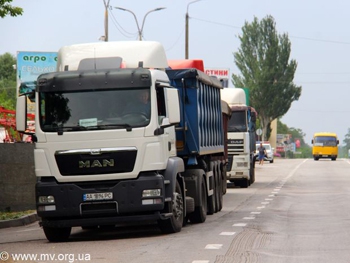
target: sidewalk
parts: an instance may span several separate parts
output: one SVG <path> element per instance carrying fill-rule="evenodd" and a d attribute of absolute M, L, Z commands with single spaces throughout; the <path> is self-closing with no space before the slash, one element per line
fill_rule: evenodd
<path fill-rule="evenodd" d="M 30 214 L 17 219 L 5 220 L 0 220 L 0 229 L 3 228 L 15 227 L 27 225 L 39 220 L 39 218 L 36 213 L 32 213 L 34 214 Z"/>

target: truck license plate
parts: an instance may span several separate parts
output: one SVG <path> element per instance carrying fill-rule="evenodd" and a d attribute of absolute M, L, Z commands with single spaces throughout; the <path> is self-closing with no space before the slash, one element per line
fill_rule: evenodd
<path fill-rule="evenodd" d="M 111 192 L 107 192 L 103 193 L 89 193 L 83 194 L 83 201 L 88 201 L 105 200 L 112 200 L 113 198 L 113 193 Z"/>

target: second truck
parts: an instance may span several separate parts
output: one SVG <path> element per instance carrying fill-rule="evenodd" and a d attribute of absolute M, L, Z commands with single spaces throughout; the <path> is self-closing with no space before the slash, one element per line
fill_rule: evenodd
<path fill-rule="evenodd" d="M 221 91 L 222 99 L 227 102 L 231 110 L 231 116 L 228 122 L 228 138 L 227 142 L 228 152 L 228 157 L 227 176 L 229 181 L 242 188 L 246 188 L 255 182 L 255 158 L 254 156 L 256 144 L 256 122 L 257 114 L 254 108 L 247 105 L 246 94 L 244 90 L 240 88 L 226 88 Z"/>
<path fill-rule="evenodd" d="M 222 112 L 220 91 L 222 87 L 220 82 L 195 69 L 169 70 L 164 49 L 160 43 L 144 41 L 129 41 L 80 44 L 60 48 L 58 55 L 57 72 L 44 74 L 38 77 L 36 89 L 29 95 L 36 100 L 34 144 L 35 172 L 38 180 L 36 186 L 36 206 L 41 225 L 48 241 L 64 241 L 69 238 L 72 226 L 85 228 L 111 226 L 127 222 L 156 221 L 163 233 L 179 232 L 186 222 L 203 223 L 208 215 L 222 210 L 226 179 L 225 132 L 224 119 L 228 112 Z M 26 132 L 26 96 L 20 96 L 17 101 L 17 130 Z M 149 113 L 139 111 L 138 93 L 148 93 Z"/>

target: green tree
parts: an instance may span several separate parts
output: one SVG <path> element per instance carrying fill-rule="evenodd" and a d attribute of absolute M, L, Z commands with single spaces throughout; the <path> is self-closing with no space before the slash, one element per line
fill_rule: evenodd
<path fill-rule="evenodd" d="M 280 119 L 278 119 L 277 122 L 277 133 L 280 134 L 289 134 L 289 128 L 286 124 L 282 123 Z"/>
<path fill-rule="evenodd" d="M 287 34 L 278 35 L 275 22 L 272 16 L 267 16 L 259 22 L 255 16 L 253 23 L 246 22 L 242 29 L 243 33 L 239 37 L 241 44 L 238 52 L 234 53 L 234 61 L 242 75 L 232 74 L 232 82 L 234 86 L 248 88 L 250 93 L 250 100 L 251 104 L 257 111 L 260 122 L 263 132 L 263 139 L 269 139 L 271 130 L 270 125 L 273 120 L 282 116 L 288 111 L 293 101 L 298 100 L 301 94 L 301 86 L 296 86 L 293 82 L 294 76 L 298 63 L 294 60 L 290 60 L 291 44 Z"/>
<path fill-rule="evenodd" d="M 0 17 L 3 18 L 8 15 L 15 17 L 23 14 L 23 10 L 22 8 L 10 5 L 10 3 L 14 0 L 0 0 Z"/>
<path fill-rule="evenodd" d="M 343 141 L 343 148 L 345 148 L 344 151 L 346 152 L 346 156 L 350 148 L 350 129 L 349 127 L 346 135 L 345 134 L 345 139 Z"/>
<path fill-rule="evenodd" d="M 0 106 L 13 110 L 15 109 L 16 101 L 16 72 L 13 66 L 16 65 L 16 58 L 12 55 L 9 53 L 5 53 L 4 55 L 0 55 Z"/>

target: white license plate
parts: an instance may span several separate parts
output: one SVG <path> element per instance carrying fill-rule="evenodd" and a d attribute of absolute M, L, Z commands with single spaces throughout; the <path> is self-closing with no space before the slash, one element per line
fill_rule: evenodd
<path fill-rule="evenodd" d="M 83 201 L 87 201 L 104 200 L 112 200 L 113 198 L 113 193 L 111 192 L 106 192 L 102 193 L 89 193 L 83 194 Z"/>

